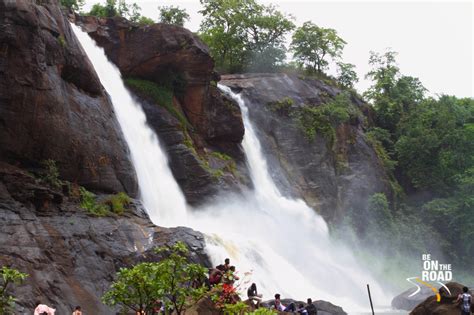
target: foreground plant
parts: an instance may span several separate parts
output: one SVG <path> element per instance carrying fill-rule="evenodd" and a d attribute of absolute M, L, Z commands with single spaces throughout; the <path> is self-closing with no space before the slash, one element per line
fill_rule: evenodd
<path fill-rule="evenodd" d="M 188 257 L 189 250 L 183 242 L 178 242 L 172 246 L 158 248 L 155 252 L 166 257 L 158 262 L 140 263 L 131 268 L 122 268 L 117 274 L 117 279 L 111 286 L 102 299 L 104 303 L 110 306 L 120 306 L 126 311 L 144 312 L 142 314 L 154 314 L 157 304 L 157 300 L 163 302 L 166 308 L 171 310 L 177 314 L 182 314 L 188 308 L 195 304 L 197 300 L 203 296 L 207 289 L 204 285 L 207 270 L 203 266 L 189 262 Z"/>
<path fill-rule="evenodd" d="M 17 270 L 4 266 L 0 270 L 0 314 L 8 314 L 13 313 L 13 309 L 16 298 L 8 293 L 12 285 L 17 285 L 24 281 L 28 275 Z"/>

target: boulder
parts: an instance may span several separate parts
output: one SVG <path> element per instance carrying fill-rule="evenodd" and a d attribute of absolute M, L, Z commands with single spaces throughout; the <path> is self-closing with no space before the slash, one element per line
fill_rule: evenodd
<path fill-rule="evenodd" d="M 391 305 L 394 309 L 396 309 L 409 311 L 413 310 L 417 305 L 424 301 L 429 297 L 434 295 L 434 292 L 429 288 L 425 286 L 421 286 L 421 291 L 415 295 L 410 297 L 410 295 L 414 293 L 418 288 L 411 288 L 398 295 L 392 300 Z"/>
<path fill-rule="evenodd" d="M 352 95 L 351 101 L 361 114 L 356 118 L 335 127 L 335 140 L 333 144 L 322 135 L 316 135 L 313 140 L 307 139 L 291 114 L 301 106 L 319 106 L 332 99 L 341 92 L 339 88 L 317 79 L 308 79 L 295 75 L 294 74 L 250 74 L 222 75 L 221 84 L 226 85 L 243 96 L 247 103 L 251 120 L 254 125 L 270 168 L 273 179 L 283 193 L 290 196 L 303 197 L 308 204 L 319 212 L 327 221 L 339 221 L 352 209 L 365 209 L 368 198 L 374 193 L 385 192 L 389 198 L 393 195 L 390 180 L 380 159 L 364 134 L 365 117 L 363 113 L 369 111 L 368 105 Z M 287 107 L 276 110 L 274 104 L 284 104 L 285 100 Z"/>
<path fill-rule="evenodd" d="M 417 306 L 410 312 L 410 315 L 458 315 L 461 313 L 459 303 L 453 303 L 457 300 L 458 295 L 462 293 L 462 288 L 465 286 L 455 282 L 451 282 L 446 284 L 449 289 L 451 293 L 450 295 L 444 287 L 439 288 L 441 299 L 439 303 L 436 296 L 430 296 Z"/>
<path fill-rule="evenodd" d="M 49 159 L 56 161 L 62 178 L 82 185 L 92 190 L 108 193 L 122 191 L 134 196 L 137 191 L 136 177 L 122 133 L 113 111 L 113 107 L 90 62 L 84 54 L 65 17 L 56 1 L 1 1 L 0 9 L 0 159 L 29 168 L 39 167 L 41 161 Z"/>
<path fill-rule="evenodd" d="M 348 315 L 342 308 L 331 303 L 327 301 L 320 300 L 314 301 L 313 299 L 313 303 L 316 307 L 318 311 L 318 315 Z M 281 299 L 283 305 L 288 305 L 291 303 L 295 303 L 295 306 L 298 307 L 298 305 L 303 304 L 304 306 L 308 305 L 305 302 L 292 299 Z M 264 301 L 261 305 L 268 308 L 273 308 L 275 304 L 273 299 L 268 301 Z M 282 314 L 290 314 L 292 313 L 280 312 Z"/>

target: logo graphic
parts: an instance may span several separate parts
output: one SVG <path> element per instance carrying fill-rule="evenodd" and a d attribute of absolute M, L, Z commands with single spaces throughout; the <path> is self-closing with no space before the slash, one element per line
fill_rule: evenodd
<path fill-rule="evenodd" d="M 411 297 L 417 294 L 421 291 L 420 285 L 423 285 L 429 288 L 435 293 L 437 299 L 437 303 L 441 301 L 441 296 L 437 287 L 431 284 L 433 282 L 438 284 L 445 288 L 449 295 L 451 295 L 450 289 L 441 282 L 444 281 L 452 281 L 452 269 L 451 264 L 440 264 L 438 260 L 432 260 L 431 254 L 423 254 L 422 257 L 423 265 L 423 269 L 421 277 L 412 277 L 405 279 L 409 282 L 417 287 L 417 290 L 407 297 Z"/>

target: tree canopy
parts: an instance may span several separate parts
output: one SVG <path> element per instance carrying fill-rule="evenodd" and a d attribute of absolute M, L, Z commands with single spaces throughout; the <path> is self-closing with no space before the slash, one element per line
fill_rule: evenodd
<path fill-rule="evenodd" d="M 211 54 L 216 61 L 217 68 L 226 72 L 235 72 L 247 70 L 271 71 L 283 62 L 285 57 L 284 36 L 289 32 L 294 29 L 293 18 L 279 11 L 272 5 L 267 6 L 259 4 L 253 0 L 200 0 L 203 7 L 202 13 L 204 17 L 200 29 L 201 38 L 208 44 Z"/>
<path fill-rule="evenodd" d="M 291 48 L 297 61 L 311 71 L 320 73 L 328 67 L 328 58 L 335 60 L 339 58 L 346 43 L 337 33 L 334 29 L 319 27 L 310 21 L 306 21 L 301 27 L 297 28 L 292 38 Z"/>
<path fill-rule="evenodd" d="M 186 11 L 185 9 L 182 9 L 178 7 L 172 6 L 160 6 L 162 7 L 158 7 L 160 13 L 159 14 L 159 18 L 161 23 L 172 24 L 174 25 L 183 26 L 185 22 L 189 20 L 189 15 Z"/>

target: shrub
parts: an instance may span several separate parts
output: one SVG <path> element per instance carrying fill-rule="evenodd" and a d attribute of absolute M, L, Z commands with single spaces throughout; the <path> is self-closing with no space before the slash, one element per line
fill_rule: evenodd
<path fill-rule="evenodd" d="M 132 200 L 126 193 L 122 192 L 119 193 L 114 195 L 108 198 L 105 202 L 106 204 L 110 206 L 111 211 L 116 214 L 121 215 L 125 212 L 125 207 L 129 205 L 130 204 Z"/>
<path fill-rule="evenodd" d="M 189 251 L 186 245 L 182 242 L 178 242 L 170 247 L 161 247 L 156 250 L 158 254 L 166 256 L 158 262 L 141 263 L 130 268 L 122 268 L 117 274 L 117 278 L 112 284 L 110 288 L 102 298 L 103 302 L 111 307 L 122 306 L 124 312 L 131 311 L 142 311 L 146 314 L 151 314 L 157 300 L 161 300 L 167 305 L 172 306 L 173 310 L 177 314 L 182 314 L 184 310 L 193 305 L 197 300 L 203 296 L 206 291 L 206 287 L 201 284 L 206 276 L 207 270 L 203 266 L 189 262 L 187 258 Z"/>
<path fill-rule="evenodd" d="M 179 120 L 182 126 L 186 128 L 189 124 L 187 120 L 183 114 L 174 107 L 173 102 L 173 88 L 165 85 L 159 85 L 153 82 L 147 80 L 132 78 L 126 78 L 125 81 L 126 85 L 139 94 L 148 98 L 168 110 L 169 113 Z"/>
<path fill-rule="evenodd" d="M 108 208 L 105 204 L 97 203 L 96 199 L 96 195 L 91 192 L 87 191 L 84 187 L 80 187 L 80 193 L 81 199 L 80 206 L 91 214 L 97 216 L 106 216 L 109 212 Z"/>
<path fill-rule="evenodd" d="M 351 117 L 358 114 L 358 109 L 354 107 L 347 93 L 340 93 L 331 101 L 325 104 L 318 106 L 302 106 L 294 115 L 297 125 L 309 141 L 314 140 L 317 134 L 321 134 L 325 139 L 329 141 L 330 146 L 332 146 L 336 137 L 335 126 L 349 121 Z"/>
<path fill-rule="evenodd" d="M 41 161 L 41 165 L 44 170 L 40 175 L 40 179 L 53 187 L 57 189 L 61 188 L 61 187 L 63 183 L 59 178 L 59 171 L 55 160 L 49 159 Z"/>
<path fill-rule="evenodd" d="M 17 270 L 10 268 L 4 265 L 0 270 L 0 314 L 13 314 L 14 312 L 13 307 L 16 300 L 15 297 L 9 294 L 8 291 L 13 284 L 19 284 L 25 280 L 28 275 Z"/>
<path fill-rule="evenodd" d="M 266 106 L 271 110 L 285 116 L 289 115 L 291 107 L 293 106 L 294 102 L 293 98 L 286 97 L 282 99 L 277 101 L 267 103 Z"/>

